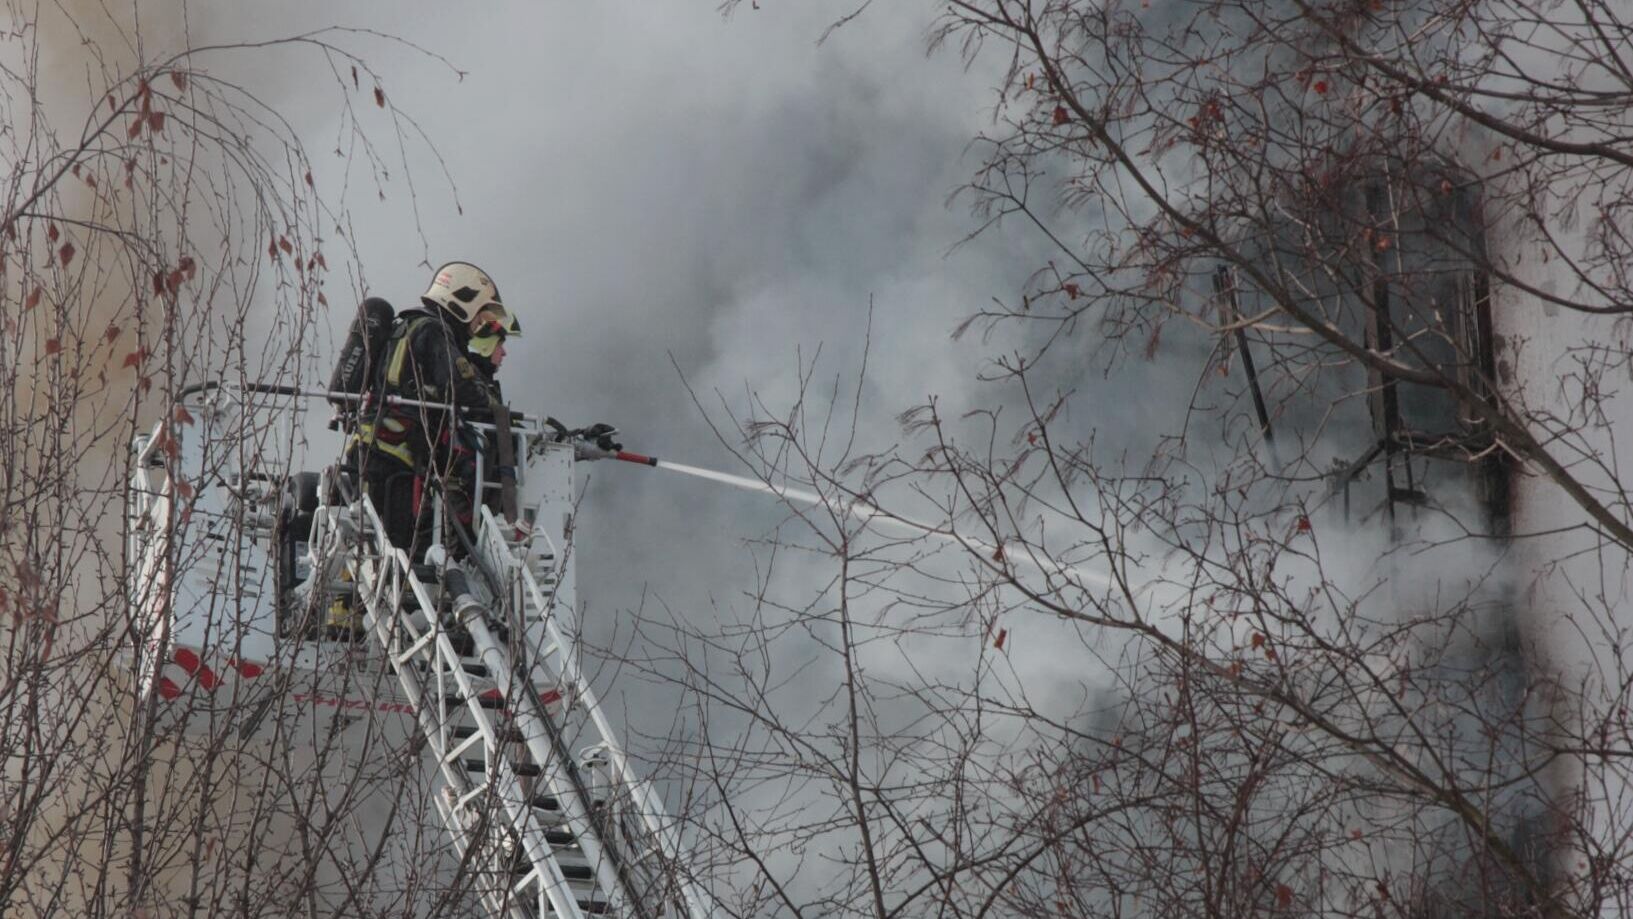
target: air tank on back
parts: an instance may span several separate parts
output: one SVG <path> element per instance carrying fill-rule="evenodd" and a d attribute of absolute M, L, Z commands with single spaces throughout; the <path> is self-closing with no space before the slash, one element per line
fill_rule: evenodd
<path fill-rule="evenodd" d="M 368 297 L 361 303 L 338 357 L 328 388 L 330 393 L 361 394 L 371 382 L 381 353 L 387 345 L 395 316 L 394 308 L 388 301 L 377 297 Z M 350 407 L 345 400 L 331 396 L 330 401 L 340 408 Z"/>

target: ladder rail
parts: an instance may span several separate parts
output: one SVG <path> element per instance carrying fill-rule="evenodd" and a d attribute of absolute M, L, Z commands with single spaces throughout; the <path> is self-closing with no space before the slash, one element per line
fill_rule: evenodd
<path fill-rule="evenodd" d="M 595 745 L 605 751 L 608 759 L 607 770 L 611 785 L 627 794 L 641 828 L 660 857 L 669 881 L 679 890 L 690 919 L 704 919 L 716 913 L 711 895 L 691 876 L 681 871 L 682 860 L 679 837 L 652 785 L 634 771 L 572 650 L 573 646 L 559 627 L 554 611 L 559 575 L 547 593 L 525 560 L 508 553 L 503 566 L 492 566 L 520 578 L 526 600 L 538 611 L 546 646 L 556 650 L 557 681 L 574 693 L 578 704 L 584 708 L 599 738 Z M 486 506 L 479 508 L 479 547 L 506 546 L 500 524 Z"/>
<path fill-rule="evenodd" d="M 514 768 L 499 752 L 504 740 L 487 711 L 481 707 L 477 682 L 460 666 L 461 658 L 436 618 L 434 598 L 415 574 L 406 553 L 388 542 L 378 513 L 365 495 L 357 502 L 374 533 L 374 560 L 357 559 L 356 581 L 367 599 L 364 624 L 393 664 L 400 684 L 447 785 L 462 800 L 486 786 L 501 802 L 533 868 L 540 891 L 557 917 L 582 919 L 584 915 L 549 845 L 532 814 L 531 796 L 524 792 Z M 425 690 L 411 657 L 432 650 L 435 663 L 447 663 L 434 673 L 438 688 L 450 677 L 483 740 L 482 745 L 487 766 L 483 783 L 474 782 L 466 773 L 459 758 L 449 756 L 446 734 L 447 693 Z M 426 632 L 435 638 L 429 645 L 422 644 L 401 602 L 405 587 L 413 593 L 422 610 L 430 610 Z M 456 843 L 470 834 L 456 810 L 437 805 Z M 411 637 L 413 651 L 403 659 L 395 652 L 397 638 Z"/>
<path fill-rule="evenodd" d="M 526 641 L 519 646 L 521 660 L 512 656 L 509 649 L 495 638 L 478 610 L 463 622 L 490 673 L 510 675 L 496 686 L 514 712 L 525 743 L 536 762 L 551 764 L 543 777 L 562 806 L 569 826 L 611 900 L 641 919 L 650 915 L 644 892 L 632 886 L 633 878 L 615 841 L 606 833 L 607 823 L 584 784 L 566 738 L 540 702 L 536 689 L 540 662 L 528 660 Z M 480 507 L 472 556 L 500 602 L 500 610 L 508 614 L 526 606 L 518 575 L 529 570 L 526 555 L 530 546 L 510 544 L 490 507 Z M 573 695 L 576 704 L 580 685 L 565 683 L 546 672 L 545 680 Z M 505 617 L 514 634 L 526 634 L 525 613 Z M 543 659 L 563 647 L 554 641 L 549 641 Z M 548 623 L 550 617 L 540 614 L 539 621 Z"/>
<path fill-rule="evenodd" d="M 624 905 L 639 915 L 647 914 L 638 892 L 630 890 L 613 852 L 603 839 L 599 821 L 580 781 L 571 772 L 575 767 L 559 739 L 559 735 L 533 688 L 532 680 L 513 679 L 497 681 L 497 687 L 511 708 L 525 744 L 536 761 L 546 765 L 541 776 L 561 805 L 566 822 L 606 892 L 611 895 L 615 906 Z M 516 674 L 511 657 L 480 617 L 474 617 L 465 623 L 484 663 L 500 674 Z"/>
<path fill-rule="evenodd" d="M 458 812 L 457 806 L 442 795 L 434 797 L 434 803 L 448 830 L 456 851 L 463 862 L 470 858 L 470 848 L 480 844 L 473 831 L 465 825 Z M 512 895 L 514 891 L 487 890 L 482 895 L 491 912 L 497 915 L 507 915 L 512 919 L 537 919 L 526 910 L 522 899 Z"/>

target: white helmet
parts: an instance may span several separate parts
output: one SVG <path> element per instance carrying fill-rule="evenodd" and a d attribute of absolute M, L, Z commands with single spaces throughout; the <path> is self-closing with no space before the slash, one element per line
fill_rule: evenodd
<path fill-rule="evenodd" d="M 450 262 L 437 269 L 430 287 L 422 296 L 422 301 L 429 307 L 440 308 L 468 325 L 485 309 L 507 315 L 496 286 L 485 271 L 467 262 Z"/>

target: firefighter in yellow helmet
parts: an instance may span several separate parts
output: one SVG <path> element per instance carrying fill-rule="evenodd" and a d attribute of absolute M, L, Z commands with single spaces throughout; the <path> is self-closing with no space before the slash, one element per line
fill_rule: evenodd
<path fill-rule="evenodd" d="M 501 316 L 489 316 L 474 329 L 467 348 L 471 362 L 491 389 L 496 401 L 502 402 L 502 392 L 497 376 L 499 370 L 506 356 L 506 344 L 508 340 L 520 337 L 522 328 L 516 317 L 507 311 Z"/>
<path fill-rule="evenodd" d="M 502 390 L 498 377 L 499 370 L 506 359 L 506 342 L 521 335 L 521 325 L 514 315 L 507 312 L 504 316 L 489 316 L 474 329 L 467 348 L 469 358 L 491 391 L 494 401 L 504 403 Z M 497 515 L 505 515 L 504 489 L 507 482 L 515 483 L 515 469 L 501 465 L 502 452 L 496 435 L 485 440 L 483 454 L 483 477 L 485 481 L 499 483 L 500 487 L 488 493 L 488 506 Z M 511 521 L 520 528 L 522 520 Z"/>

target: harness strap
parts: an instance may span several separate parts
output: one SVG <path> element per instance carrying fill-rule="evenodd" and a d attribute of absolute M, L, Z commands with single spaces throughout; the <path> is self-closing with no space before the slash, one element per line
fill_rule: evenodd
<path fill-rule="evenodd" d="M 410 346 L 413 331 L 426 321 L 435 321 L 433 317 L 423 314 L 410 316 L 406 321 L 400 321 L 393 330 L 388 345 L 390 356 L 386 365 L 384 379 L 387 393 L 396 390 L 401 384 L 402 372 Z"/>
<path fill-rule="evenodd" d="M 409 445 L 409 435 L 416 426 L 416 420 L 411 412 L 383 405 L 375 421 L 359 423 L 352 442 L 393 457 L 412 469 L 417 465 Z M 415 398 L 423 395 L 416 384 L 405 389 L 403 373 L 411 348 L 414 331 L 427 322 L 438 321 L 432 316 L 421 313 L 400 317 L 391 332 L 386 349 L 387 356 L 379 389 L 386 394 Z"/>

